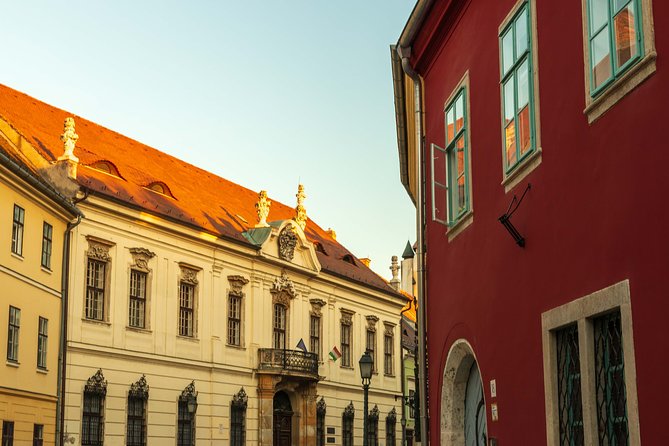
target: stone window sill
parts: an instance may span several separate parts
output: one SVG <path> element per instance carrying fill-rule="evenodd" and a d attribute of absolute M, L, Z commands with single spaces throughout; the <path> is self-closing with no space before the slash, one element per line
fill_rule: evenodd
<path fill-rule="evenodd" d="M 44 368 L 39 368 L 39 366 L 36 370 L 37 373 L 44 374 L 48 374 L 48 369 Z"/>
<path fill-rule="evenodd" d="M 14 362 L 16 361 L 7 360 L 6 363 L 7 366 L 18 368 L 20 365 L 20 363 L 18 361 Z"/>
<path fill-rule="evenodd" d="M 246 347 L 242 345 L 238 345 L 230 344 L 226 343 L 226 347 L 232 348 L 233 349 L 242 351 L 246 350 Z"/>
<path fill-rule="evenodd" d="M 140 333 L 147 334 L 151 334 L 152 332 L 150 329 L 138 327 L 130 326 L 126 326 L 126 330 L 135 332 Z"/>
<path fill-rule="evenodd" d="M 13 257 L 21 261 L 24 261 L 24 257 L 20 254 L 18 254 L 12 251 L 11 253 L 12 257 Z"/>
<path fill-rule="evenodd" d="M 542 163 L 542 148 L 537 148 L 536 150 L 520 162 L 513 171 L 506 175 L 501 183 L 504 187 L 506 194 L 510 191 L 524 179 L 537 167 Z"/>
<path fill-rule="evenodd" d="M 42 271 L 46 273 L 51 275 L 52 274 L 52 270 L 51 269 L 46 267 L 42 265 L 41 268 Z"/>
<path fill-rule="evenodd" d="M 105 326 L 110 327 L 111 325 L 111 323 L 106 321 L 101 320 L 89 319 L 84 317 L 83 319 L 82 317 L 82 321 L 90 324 L 97 325 Z"/>
<path fill-rule="evenodd" d="M 194 336 L 189 336 L 177 335 L 177 339 L 195 343 L 199 343 L 199 339 Z"/>
<path fill-rule="evenodd" d="M 449 243 L 469 226 L 473 221 L 473 211 L 471 210 L 464 215 L 454 224 L 448 228 L 447 233 Z"/>

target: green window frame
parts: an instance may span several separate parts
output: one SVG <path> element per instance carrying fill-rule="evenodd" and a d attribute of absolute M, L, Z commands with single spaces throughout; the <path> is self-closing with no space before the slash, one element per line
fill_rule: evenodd
<path fill-rule="evenodd" d="M 590 57 L 590 93 L 593 98 L 597 96 L 644 56 L 643 30 L 641 4 L 640 0 L 587 0 L 586 10 L 587 14 L 588 42 Z"/>
<path fill-rule="evenodd" d="M 536 149 L 536 139 L 535 116 L 533 64 L 532 56 L 531 23 L 530 4 L 526 1 L 512 17 L 499 35 L 501 80 L 500 85 L 502 105 L 502 135 L 505 171 L 508 174 L 513 170 Z"/>
<path fill-rule="evenodd" d="M 467 100 L 466 87 L 461 86 L 445 108 L 446 147 L 442 148 L 432 143 L 432 177 L 431 181 L 432 189 L 432 200 L 433 220 L 452 226 L 459 222 L 471 209 L 469 177 L 469 154 Z"/>

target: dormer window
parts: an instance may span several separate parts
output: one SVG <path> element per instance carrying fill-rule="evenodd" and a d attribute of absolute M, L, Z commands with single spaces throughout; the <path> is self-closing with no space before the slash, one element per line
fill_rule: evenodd
<path fill-rule="evenodd" d="M 357 266 L 354 258 L 351 254 L 347 254 L 342 257 L 342 260 L 355 266 Z"/>
<path fill-rule="evenodd" d="M 316 251 L 326 255 L 328 255 L 323 246 L 321 242 L 315 241 L 313 243 Z"/>
<path fill-rule="evenodd" d="M 121 176 L 118 170 L 114 164 L 105 160 L 101 160 L 103 161 L 98 161 L 88 166 L 103 173 L 121 178 Z"/>
<path fill-rule="evenodd" d="M 145 186 L 145 188 L 157 193 L 167 196 L 171 198 L 175 198 L 168 186 L 165 183 L 157 181 L 159 182 L 155 182 L 148 184 L 150 185 Z"/>

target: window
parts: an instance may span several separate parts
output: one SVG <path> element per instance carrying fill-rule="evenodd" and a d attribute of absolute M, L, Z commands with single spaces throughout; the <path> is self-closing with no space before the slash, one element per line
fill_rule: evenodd
<path fill-rule="evenodd" d="M 51 270 L 52 239 L 53 227 L 49 223 L 45 222 L 43 224 L 42 253 L 41 258 L 41 266 L 47 269 Z"/>
<path fill-rule="evenodd" d="M 432 143 L 432 206 L 433 220 L 437 221 L 452 227 L 465 220 L 465 218 L 471 211 L 470 172 L 470 157 L 468 119 L 468 98 L 467 93 L 468 75 L 467 73 L 445 106 L 445 113 L 446 145 L 444 149 Z"/>
<path fill-rule="evenodd" d="M 148 273 L 132 269 L 130 272 L 129 307 L 129 319 L 128 323 L 130 327 L 141 328 L 145 328 L 146 301 L 147 283 Z"/>
<path fill-rule="evenodd" d="M 326 405 L 325 401 L 322 396 L 321 399 L 317 402 L 316 409 L 317 418 L 316 421 L 316 434 L 317 446 L 325 446 L 325 425 Z"/>
<path fill-rule="evenodd" d="M 415 419 L 415 408 L 416 404 L 415 395 L 415 390 L 411 389 L 409 391 L 409 418 L 411 419 Z"/>
<path fill-rule="evenodd" d="M 375 330 L 367 329 L 366 334 L 366 350 L 372 358 L 373 362 L 372 368 L 372 372 L 377 372 L 377 362 L 375 346 L 376 344 L 376 334 Z"/>
<path fill-rule="evenodd" d="M 656 57 L 652 13 L 652 0 L 583 0 L 584 38 L 584 60 L 587 73 L 585 77 L 586 95 L 586 107 L 584 111 L 590 123 L 597 119 L 619 100 L 656 71 L 655 61 Z"/>
<path fill-rule="evenodd" d="M 48 334 L 48 319 L 39 316 L 38 325 L 38 338 L 37 361 L 37 367 L 41 369 L 47 369 L 47 356 Z"/>
<path fill-rule="evenodd" d="M 285 306 L 280 304 L 275 304 L 274 307 L 273 330 L 273 347 L 276 349 L 286 349 L 286 322 L 287 310 Z"/>
<path fill-rule="evenodd" d="M 7 421 L 3 420 L 2 433 L 2 446 L 13 446 L 14 432 L 14 421 Z"/>
<path fill-rule="evenodd" d="M 341 355 L 342 353 L 341 361 L 342 359 L 341 365 L 344 367 L 351 367 L 351 325 L 342 323 L 341 328 Z"/>
<path fill-rule="evenodd" d="M 87 284 L 85 308 L 85 314 L 87 319 L 96 320 L 100 321 L 104 320 L 105 293 L 106 283 L 106 262 L 95 259 L 89 257 L 87 263 Z"/>
<path fill-rule="evenodd" d="M 558 405 L 560 428 L 560 445 L 584 445 L 581 392 L 580 365 L 577 324 L 573 324 L 556 331 L 557 363 Z"/>
<path fill-rule="evenodd" d="M 641 445 L 639 435 L 634 348 L 631 322 L 632 318 L 629 284 L 626 280 L 546 312 L 542 314 L 544 361 L 548 446 L 593 444 L 618 445 Z"/>
<path fill-rule="evenodd" d="M 368 414 L 367 435 L 367 444 L 370 446 L 378 446 L 378 428 L 379 410 L 376 404 Z"/>
<path fill-rule="evenodd" d="M 8 337 L 7 352 L 7 360 L 16 363 L 18 362 L 19 345 L 20 321 L 20 316 L 21 310 L 10 305 L 9 310 Z"/>
<path fill-rule="evenodd" d="M 193 446 L 195 443 L 195 425 L 197 406 L 197 394 L 193 380 L 182 392 L 178 399 L 177 418 L 177 446 Z"/>
<path fill-rule="evenodd" d="M 319 316 L 311 315 L 310 318 L 310 340 L 309 351 L 316 354 L 320 357 L 321 351 L 320 341 L 321 323 L 321 319 Z"/>
<path fill-rule="evenodd" d="M 231 446 L 241 446 L 245 445 L 245 419 L 248 402 L 248 398 L 243 388 L 238 393 L 233 396 L 231 407 L 231 423 L 230 442 Z"/>
<path fill-rule="evenodd" d="M 354 407 L 351 401 L 348 406 L 344 410 L 342 417 L 342 446 L 353 446 L 354 416 Z"/>
<path fill-rule="evenodd" d="M 104 407 L 107 387 L 107 383 L 102 373 L 102 370 L 98 370 L 95 375 L 89 378 L 84 388 L 83 401 L 83 407 L 81 437 L 81 445 L 86 446 L 102 446 L 104 441 Z"/>
<path fill-rule="evenodd" d="M 394 373 L 393 368 L 393 364 L 394 338 L 392 328 L 393 327 L 385 323 L 384 344 L 384 373 L 387 375 L 391 375 Z"/>
<path fill-rule="evenodd" d="M 227 341 L 228 345 L 241 346 L 241 303 L 242 299 L 240 295 L 230 293 L 228 296 L 228 337 Z"/>
<path fill-rule="evenodd" d="M 11 251 L 15 254 L 21 256 L 22 254 L 24 225 L 25 213 L 24 209 L 19 206 L 15 204 L 14 206 L 13 219 L 12 236 L 12 240 Z"/>
<path fill-rule="evenodd" d="M 195 285 L 182 281 L 180 282 L 179 299 L 180 304 L 179 313 L 179 336 L 194 337 L 194 309 L 195 289 Z"/>
<path fill-rule="evenodd" d="M 33 446 L 43 446 L 43 436 L 44 426 L 41 424 L 34 424 L 33 435 Z"/>
<path fill-rule="evenodd" d="M 503 116 L 504 166 L 507 174 L 514 169 L 535 149 L 534 94 L 534 84 L 532 52 L 530 11 L 528 3 L 524 3 L 511 19 L 500 35 L 500 51 L 502 108 Z"/>
<path fill-rule="evenodd" d="M 127 421 L 126 446 L 146 446 L 146 409 L 148 398 L 148 392 L 149 388 L 144 375 L 139 380 L 131 385 L 127 400 Z"/>
<path fill-rule="evenodd" d="M 389 412 L 386 418 L 386 446 L 396 446 L 396 412 L 394 408 Z"/>

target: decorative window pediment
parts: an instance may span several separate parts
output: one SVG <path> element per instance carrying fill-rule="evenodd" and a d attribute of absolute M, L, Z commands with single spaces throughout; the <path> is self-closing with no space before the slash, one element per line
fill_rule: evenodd
<path fill-rule="evenodd" d="M 343 308 L 340 309 L 341 315 L 341 324 L 346 325 L 352 325 L 352 318 L 355 313 L 354 311 Z"/>
<path fill-rule="evenodd" d="M 297 293 L 295 289 L 294 284 L 288 277 L 284 270 L 280 277 L 276 278 L 270 290 L 272 297 L 273 304 L 280 304 L 289 307 L 292 299 L 296 297 Z"/>
<path fill-rule="evenodd" d="M 368 418 L 373 421 L 377 421 L 378 420 L 380 411 L 379 412 L 378 405 L 375 404 L 375 405 L 369 413 Z"/>
<path fill-rule="evenodd" d="M 139 380 L 131 384 L 129 394 L 132 397 L 140 398 L 144 399 L 148 399 L 149 391 L 149 386 L 146 380 L 145 375 L 142 375 Z"/>
<path fill-rule="evenodd" d="M 96 373 L 88 379 L 85 388 L 85 392 L 94 393 L 105 396 L 107 391 L 107 383 L 102 372 L 102 369 L 98 369 Z"/>
<path fill-rule="evenodd" d="M 180 268 L 181 272 L 181 276 L 180 281 L 193 285 L 197 285 L 198 283 L 197 274 L 200 269 L 194 266 L 189 265 L 184 263 L 179 263 Z"/>
<path fill-rule="evenodd" d="M 374 332 L 376 331 L 376 325 L 379 319 L 377 316 L 373 315 L 367 315 L 366 318 L 368 326 L 367 329 Z"/>
<path fill-rule="evenodd" d="M 325 402 L 324 397 L 320 397 L 322 398 L 317 402 L 316 406 L 316 410 L 318 415 L 324 415 L 326 412 L 327 407 Z"/>
<path fill-rule="evenodd" d="M 110 249 L 114 244 L 113 242 L 109 242 L 92 236 L 87 236 L 86 238 L 89 244 L 89 248 L 86 252 L 86 256 L 93 259 L 105 262 L 111 262 Z"/>
<path fill-rule="evenodd" d="M 149 260 L 155 256 L 156 254 L 145 248 L 130 248 L 129 251 L 133 258 L 133 263 L 132 267 L 143 272 L 149 273 L 150 269 L 148 265 Z"/>
<path fill-rule="evenodd" d="M 233 396 L 232 402 L 232 406 L 236 408 L 246 409 L 248 405 L 248 397 L 243 387 Z"/>
<path fill-rule="evenodd" d="M 388 336 L 393 336 L 395 324 L 388 322 L 384 322 L 384 334 Z"/>
<path fill-rule="evenodd" d="M 198 393 L 195 389 L 194 379 L 192 382 L 185 387 L 181 394 L 179 398 L 182 401 L 187 401 L 192 398 L 197 398 Z"/>
<path fill-rule="evenodd" d="M 352 401 L 345 407 L 343 414 L 343 416 L 346 418 L 354 418 L 355 414 L 355 410 Z"/>
<path fill-rule="evenodd" d="M 250 281 L 244 277 L 240 275 L 229 275 L 227 278 L 230 285 L 230 289 L 229 293 L 237 296 L 242 297 L 243 295 L 243 287 Z"/>
<path fill-rule="evenodd" d="M 322 308 L 326 303 L 324 300 L 316 298 L 311 298 L 310 301 L 312 307 L 311 312 L 310 312 L 312 316 L 318 317 L 322 317 Z"/>
<path fill-rule="evenodd" d="M 396 418 L 397 416 L 395 408 L 393 407 L 389 412 L 386 418 L 387 421 L 393 423 L 397 422 L 396 421 Z"/>

